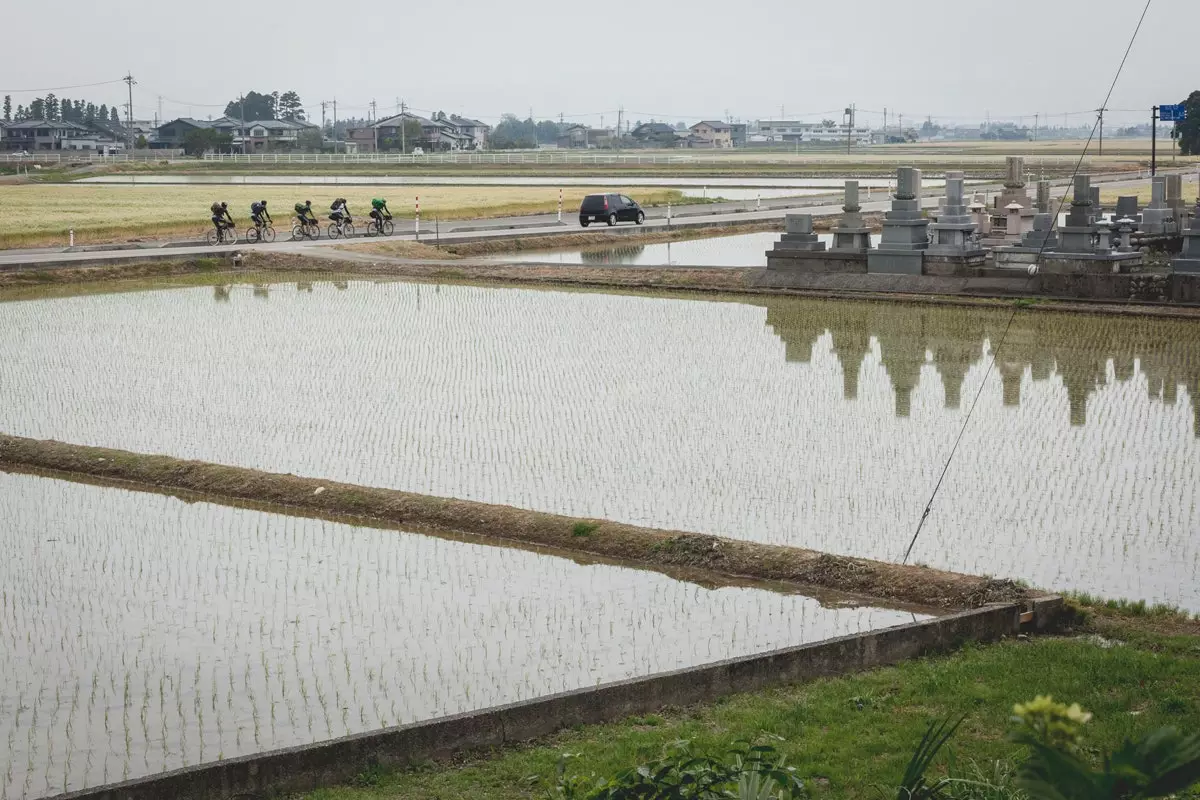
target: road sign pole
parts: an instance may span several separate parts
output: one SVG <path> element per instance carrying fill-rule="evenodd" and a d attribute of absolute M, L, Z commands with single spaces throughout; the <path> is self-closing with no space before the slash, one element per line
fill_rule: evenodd
<path fill-rule="evenodd" d="M 1155 176 L 1156 172 L 1156 139 L 1157 125 L 1159 106 L 1153 106 L 1151 110 L 1152 112 L 1151 122 L 1152 134 L 1152 148 L 1151 171 L 1151 177 Z"/>

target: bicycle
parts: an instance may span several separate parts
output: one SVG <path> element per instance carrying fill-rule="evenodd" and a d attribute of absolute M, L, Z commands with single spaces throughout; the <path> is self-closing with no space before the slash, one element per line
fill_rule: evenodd
<path fill-rule="evenodd" d="M 327 232 L 330 239 L 345 238 L 349 238 L 354 235 L 354 228 L 352 224 L 352 220 L 348 217 L 329 223 L 327 228 Z"/>
<path fill-rule="evenodd" d="M 265 224 L 261 227 L 256 225 L 247 228 L 245 235 L 246 242 L 251 244 L 261 242 L 270 243 L 275 241 L 276 233 L 274 228 L 270 224 Z"/>
<path fill-rule="evenodd" d="M 291 239 L 294 241 L 306 238 L 315 240 L 320 238 L 320 227 L 318 223 L 301 220 L 298 216 L 291 232 Z"/>
<path fill-rule="evenodd" d="M 237 244 L 237 232 L 233 225 L 223 222 L 219 228 L 212 228 L 207 231 L 206 238 L 207 245 L 214 246 L 224 244 Z"/>
<path fill-rule="evenodd" d="M 394 231 L 394 226 L 390 216 L 380 219 L 373 218 L 366 229 L 366 235 L 369 236 L 381 235 L 388 236 L 392 235 Z"/>

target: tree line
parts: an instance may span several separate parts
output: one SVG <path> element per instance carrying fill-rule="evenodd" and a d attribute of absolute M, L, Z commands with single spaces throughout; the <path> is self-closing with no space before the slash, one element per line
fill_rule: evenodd
<path fill-rule="evenodd" d="M 237 119 L 246 121 L 279 120 L 302 122 L 306 121 L 306 115 L 299 94 L 294 91 L 261 93 L 251 90 L 242 97 L 229 101 L 225 108 L 224 115 L 231 119 Z"/>
<path fill-rule="evenodd" d="M 89 126 L 96 124 L 121 125 L 120 111 L 116 105 L 97 104 L 81 99 L 58 98 L 53 92 L 42 97 L 34 98 L 28 106 L 18 105 L 14 110 L 11 95 L 5 95 L 3 103 L 3 118 L 5 122 L 18 122 L 30 120 L 45 120 L 53 122 L 73 122 Z"/>

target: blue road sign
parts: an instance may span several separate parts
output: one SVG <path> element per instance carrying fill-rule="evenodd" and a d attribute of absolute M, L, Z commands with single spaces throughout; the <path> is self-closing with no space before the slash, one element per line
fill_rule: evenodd
<path fill-rule="evenodd" d="M 1163 122 L 1174 122 L 1186 120 L 1186 106 L 1182 104 L 1172 104 L 1168 105 L 1159 105 L 1159 119 Z"/>

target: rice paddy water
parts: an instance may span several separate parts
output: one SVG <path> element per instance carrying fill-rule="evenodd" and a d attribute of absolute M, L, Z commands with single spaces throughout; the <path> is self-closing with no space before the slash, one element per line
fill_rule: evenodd
<path fill-rule="evenodd" d="M 1194 322 L 1021 311 L 993 372 L 983 377 L 1010 310 L 802 300 L 717 300 L 445 285 L 346 282 L 172 288 L 15 302 L 0 305 L 0 432 L 132 450 L 664 528 L 687 530 L 885 560 L 900 559 L 975 394 L 981 400 L 911 560 L 946 569 L 1021 579 L 1038 586 L 1200 609 L 1200 405 L 1200 337 Z"/>
<path fill-rule="evenodd" d="M 530 552 L 184 500 L 166 496 L 0 472 L 0 795 L 0 799 L 35 798 L 231 757 L 352 734 L 911 621 L 911 613 L 863 607 L 827 607 L 808 597 L 746 587 L 708 588 L 639 569 L 584 563 Z"/>

